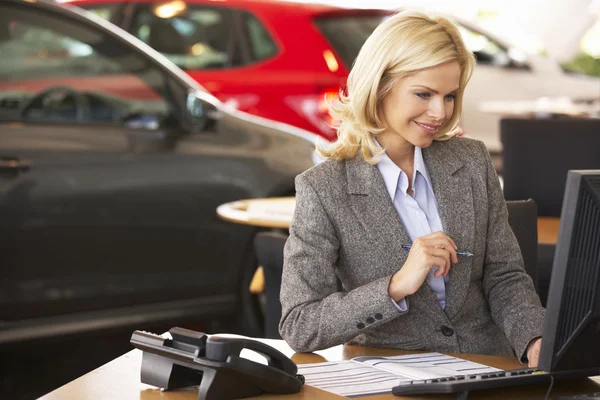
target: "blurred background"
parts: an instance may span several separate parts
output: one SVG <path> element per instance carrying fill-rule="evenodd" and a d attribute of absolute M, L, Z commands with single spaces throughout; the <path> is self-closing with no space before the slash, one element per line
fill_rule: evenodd
<path fill-rule="evenodd" d="M 577 130 L 600 134 L 600 0 L 387 1 L 383 0 L 306 1 L 268 0 L 99 0 L 48 1 L 0 0 L 0 250 L 4 275 L 0 283 L 1 398 L 24 399 L 39 397 L 130 350 L 129 337 L 135 328 L 161 333 L 176 325 L 209 333 L 226 332 L 277 338 L 265 290 L 254 288 L 258 264 L 256 235 L 267 228 L 231 222 L 217 216 L 218 206 L 242 199 L 294 196 L 294 176 L 321 161 L 313 153 L 315 142 L 336 140 L 326 103 L 344 86 L 355 57 L 372 30 L 397 9 L 418 9 L 447 15 L 458 24 L 464 39 L 478 61 L 465 95 L 461 126 L 465 135 L 485 142 L 505 188 L 515 187 L 505 171 L 517 169 L 525 177 L 523 164 L 508 161 L 501 120 L 511 118 L 534 122 L 527 130 L 544 133 L 554 129 L 566 142 L 559 149 L 576 161 L 567 168 L 600 168 L 600 150 L 592 141 L 577 139 Z M 539 208 L 539 214 L 559 218 L 561 198 L 552 209 Z M 542 139 L 534 143 L 513 145 L 533 155 Z M 526 190 L 509 196 L 524 199 L 535 194 Z M 548 186 L 565 187 L 562 174 Z"/>

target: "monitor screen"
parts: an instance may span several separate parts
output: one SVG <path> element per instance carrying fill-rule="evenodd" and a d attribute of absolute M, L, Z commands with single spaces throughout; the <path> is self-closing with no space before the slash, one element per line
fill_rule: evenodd
<path fill-rule="evenodd" d="M 600 170 L 574 170 L 568 172 L 562 207 L 559 234 L 553 265 L 544 324 L 542 346 L 540 354 L 539 369 L 550 372 L 557 372 L 595 369 L 600 371 Z"/>

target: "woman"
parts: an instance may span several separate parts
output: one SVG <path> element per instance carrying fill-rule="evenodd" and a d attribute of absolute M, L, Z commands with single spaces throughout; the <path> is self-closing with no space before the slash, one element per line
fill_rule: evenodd
<path fill-rule="evenodd" d="M 379 26 L 362 47 L 349 76 L 347 89 L 330 109 L 339 122 L 337 142 L 318 151 L 328 160 L 296 177 L 296 208 L 285 249 L 281 292 L 282 316 L 279 327 L 281 335 L 295 351 L 308 352 L 344 343 L 392 348 L 518 356 L 521 361 L 537 367 L 544 313 L 530 277 L 525 272 L 519 247 L 508 222 L 507 211 L 499 182 L 485 146 L 479 141 L 456 137 L 464 90 L 474 68 L 474 56 L 467 50 L 456 27 L 445 18 L 433 18 L 421 13 L 407 12 L 394 15 Z M 343 284 L 344 291 L 337 291 L 337 279 Z"/>

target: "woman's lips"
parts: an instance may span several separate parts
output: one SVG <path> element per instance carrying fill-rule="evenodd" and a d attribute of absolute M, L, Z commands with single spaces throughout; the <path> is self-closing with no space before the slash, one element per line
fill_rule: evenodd
<path fill-rule="evenodd" d="M 438 130 L 441 125 L 431 124 L 427 124 L 416 121 L 414 121 L 416 125 L 418 125 L 424 132 L 429 134 L 433 134 L 437 133 Z"/>

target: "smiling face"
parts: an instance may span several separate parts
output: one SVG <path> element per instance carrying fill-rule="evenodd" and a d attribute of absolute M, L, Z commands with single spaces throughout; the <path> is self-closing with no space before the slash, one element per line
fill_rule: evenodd
<path fill-rule="evenodd" d="M 459 88 L 461 73 L 461 69 L 458 61 L 452 61 L 422 70 L 405 78 L 400 79 L 383 99 L 381 107 L 381 115 L 386 129 L 376 136 L 379 143 L 388 149 L 394 149 L 398 151 L 404 149 L 408 152 L 415 146 L 426 148 L 431 144 L 440 127 L 452 117 L 455 105 L 455 93 Z"/>

